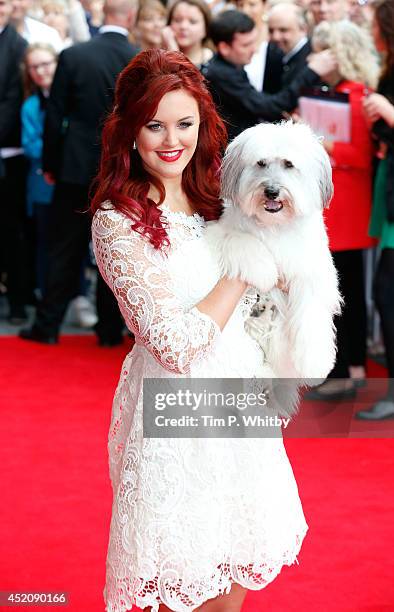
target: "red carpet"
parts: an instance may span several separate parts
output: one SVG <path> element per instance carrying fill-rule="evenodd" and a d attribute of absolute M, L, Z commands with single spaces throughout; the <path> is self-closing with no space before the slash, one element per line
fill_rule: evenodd
<path fill-rule="evenodd" d="M 1 531 L 0 590 L 37 591 L 68 591 L 71 603 L 64 609 L 74 612 L 104 612 L 102 594 L 111 500 L 107 463 L 106 440 L 113 394 L 125 349 L 97 349 L 94 337 L 65 337 L 59 346 L 49 347 L 27 343 L 14 338 L 2 337 L 0 341 L 1 377 L 0 395 L 2 424 L 0 438 L 0 463 L 2 470 L 0 517 Z M 298 481 L 305 512 L 310 528 L 299 557 L 300 566 L 285 567 L 279 578 L 263 591 L 248 594 L 243 612 L 394 612 L 394 440 L 365 439 L 289 439 L 286 445 Z M 383 375 L 384 370 L 374 370 L 373 376 Z"/>

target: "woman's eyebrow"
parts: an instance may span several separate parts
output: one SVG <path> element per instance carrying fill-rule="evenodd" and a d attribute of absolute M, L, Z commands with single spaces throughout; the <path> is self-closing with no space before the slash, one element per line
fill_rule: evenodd
<path fill-rule="evenodd" d="M 194 116 L 190 115 L 190 116 L 185 117 L 177 120 L 178 122 L 187 120 L 188 119 L 194 119 Z M 153 122 L 160 123 L 164 123 L 161 120 L 157 119 L 153 119 L 148 122 L 148 123 Z"/>

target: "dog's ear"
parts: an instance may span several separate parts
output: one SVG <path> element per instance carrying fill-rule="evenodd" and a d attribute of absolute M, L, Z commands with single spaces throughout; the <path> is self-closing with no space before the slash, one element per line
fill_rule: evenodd
<path fill-rule="evenodd" d="M 319 187 L 321 198 L 322 208 L 327 208 L 329 205 L 334 194 L 334 188 L 332 180 L 332 169 L 329 157 L 323 146 L 319 142 L 319 155 L 318 159 L 319 167 Z"/>
<path fill-rule="evenodd" d="M 238 137 L 228 146 L 223 159 L 221 171 L 221 198 L 237 203 L 239 196 L 239 187 L 243 164 L 242 161 L 242 155 L 243 147 Z"/>

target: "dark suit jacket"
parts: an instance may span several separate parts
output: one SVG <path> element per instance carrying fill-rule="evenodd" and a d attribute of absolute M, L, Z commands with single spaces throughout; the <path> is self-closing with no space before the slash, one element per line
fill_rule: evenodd
<path fill-rule="evenodd" d="M 23 98 L 23 94 L 22 81 L 20 71 L 20 66 L 27 43 L 16 31 L 11 25 L 7 25 L 0 35 L 0 148 L 7 147 L 16 147 L 20 146 L 20 111 Z"/>
<path fill-rule="evenodd" d="M 278 48 L 276 44 L 269 42 L 267 46 L 266 62 L 265 67 L 263 83 L 263 92 L 268 93 L 277 93 L 282 88 L 283 56 L 283 52 Z"/>
<path fill-rule="evenodd" d="M 263 121 L 273 121 L 280 120 L 283 116 L 283 111 L 289 112 L 296 107 L 299 94 L 302 87 L 308 87 L 320 82 L 319 76 L 313 71 L 307 67 L 294 79 L 290 87 L 283 89 L 275 94 L 269 94 L 256 91 L 249 81 L 244 69 L 228 62 L 217 53 L 202 71 L 207 80 L 217 108 L 222 117 L 227 123 L 229 140 L 233 138 L 245 129 Z"/>
<path fill-rule="evenodd" d="M 306 59 L 312 52 L 311 44 L 310 44 L 309 39 L 305 44 L 296 54 L 291 57 L 288 62 L 283 64 L 282 83 L 282 87 L 286 87 L 290 85 L 292 81 L 303 69 L 306 65 Z"/>
<path fill-rule="evenodd" d="M 100 139 L 103 120 L 112 106 L 115 84 L 118 75 L 137 51 L 128 41 L 127 37 L 119 33 L 109 32 L 101 34 L 87 42 L 75 45 L 63 51 L 60 56 L 48 104 L 44 135 L 43 167 L 44 171 L 53 173 L 58 181 L 88 186 L 97 172 L 100 154 Z"/>

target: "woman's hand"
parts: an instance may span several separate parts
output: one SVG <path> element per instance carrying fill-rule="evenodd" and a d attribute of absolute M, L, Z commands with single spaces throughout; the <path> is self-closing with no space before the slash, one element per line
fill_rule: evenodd
<path fill-rule="evenodd" d="M 380 94 L 373 93 L 363 99 L 363 106 L 367 119 L 372 123 L 381 118 L 391 127 L 394 127 L 394 107 L 387 98 Z"/>
<path fill-rule="evenodd" d="M 327 49 L 318 53 L 311 54 L 307 59 L 308 64 L 309 68 L 317 74 L 324 80 L 330 76 L 337 68 L 338 64 L 335 56 L 332 51 Z"/>
<path fill-rule="evenodd" d="M 162 38 L 163 44 L 166 49 L 170 51 L 179 51 L 179 47 L 176 41 L 175 35 L 173 30 L 172 30 L 171 26 L 166 26 L 162 31 Z"/>

